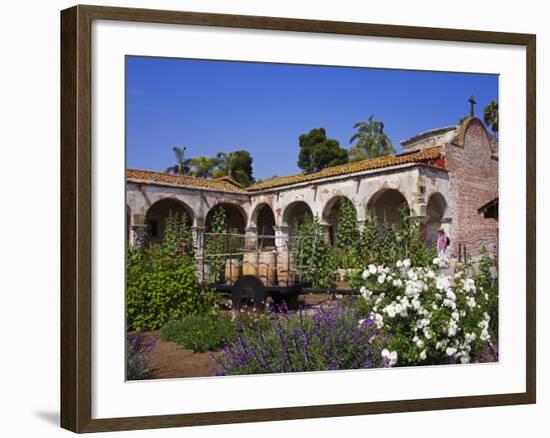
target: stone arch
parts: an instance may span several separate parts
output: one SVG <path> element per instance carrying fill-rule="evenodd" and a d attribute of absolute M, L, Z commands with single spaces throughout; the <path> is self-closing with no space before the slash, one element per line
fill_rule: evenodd
<path fill-rule="evenodd" d="M 378 221 L 381 225 L 385 223 L 392 228 L 396 226 L 400 222 L 401 216 L 401 210 L 403 207 L 410 209 L 409 205 L 405 196 L 398 189 L 380 189 L 368 200 L 367 208 L 370 215 L 375 215 Z"/>
<path fill-rule="evenodd" d="M 453 144 L 464 147 L 467 133 L 471 125 L 475 125 L 481 128 L 484 133 L 488 142 L 491 137 L 484 124 L 481 120 L 476 117 L 467 117 L 458 128 L 458 131 L 455 137 L 452 141 Z"/>
<path fill-rule="evenodd" d="M 264 202 L 257 205 L 252 212 L 250 219 L 250 225 L 257 230 L 259 247 L 273 246 L 275 243 L 275 228 L 276 222 L 274 213 L 270 205 Z M 273 236 L 273 237 L 266 237 L 268 236 Z"/>
<path fill-rule="evenodd" d="M 435 192 L 430 197 L 427 204 L 426 211 L 425 236 L 426 243 L 430 245 L 435 245 L 438 237 L 438 231 L 442 224 L 443 219 L 447 211 L 447 203 L 443 195 L 439 192 Z"/>
<path fill-rule="evenodd" d="M 341 207 L 343 203 L 348 203 L 353 209 L 355 213 L 355 218 L 357 221 L 357 212 L 353 203 L 349 198 L 343 195 L 336 195 L 328 201 L 323 209 L 322 218 L 323 223 L 327 225 L 329 238 L 333 246 L 336 246 L 337 242 L 337 230 L 341 217 Z"/>
<path fill-rule="evenodd" d="M 290 234 L 294 234 L 301 223 L 308 217 L 313 218 L 313 213 L 311 207 L 304 201 L 294 201 L 287 205 L 283 212 L 282 219 L 282 226 L 289 227 Z"/>
<path fill-rule="evenodd" d="M 147 228 L 147 236 L 150 243 L 158 243 L 162 241 L 164 234 L 166 220 L 171 212 L 185 217 L 185 221 L 190 228 L 193 224 L 194 216 L 192 209 L 185 203 L 176 198 L 168 197 L 157 201 L 149 207 L 145 216 L 145 221 Z"/>
<path fill-rule="evenodd" d="M 239 234 L 244 234 L 247 222 L 247 217 L 246 213 L 241 206 L 228 202 L 221 202 L 214 205 L 207 213 L 205 221 L 205 226 L 206 232 L 211 232 L 212 219 L 214 214 L 217 209 L 223 209 L 226 215 L 227 223 L 229 230 L 235 230 Z"/>

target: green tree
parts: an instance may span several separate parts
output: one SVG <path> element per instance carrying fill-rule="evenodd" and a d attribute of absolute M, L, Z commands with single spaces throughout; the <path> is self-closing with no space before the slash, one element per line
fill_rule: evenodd
<path fill-rule="evenodd" d="M 343 197 L 339 199 L 340 207 L 340 216 L 339 221 L 336 227 L 336 247 L 342 249 L 351 250 L 357 242 L 359 235 L 359 231 L 356 211 L 354 205 L 348 198 Z"/>
<path fill-rule="evenodd" d="M 292 249 L 296 255 L 296 264 L 297 274 L 301 281 L 309 282 L 315 288 L 329 288 L 335 278 L 335 273 L 337 268 L 336 263 L 332 249 L 317 217 L 313 218 L 308 216 L 298 227 L 296 234 L 291 245 Z"/>
<path fill-rule="evenodd" d="M 498 103 L 494 100 L 484 108 L 484 120 L 485 124 L 489 127 L 495 136 L 497 136 L 499 128 L 498 121 L 498 114 L 499 110 L 498 107 Z"/>
<path fill-rule="evenodd" d="M 245 187 L 250 185 L 253 181 L 252 171 L 253 173 L 252 164 L 253 160 L 249 152 L 244 150 L 237 150 L 239 151 L 227 152 L 219 152 L 217 155 L 218 163 L 217 168 L 214 172 L 214 177 L 230 176 L 230 177 Z"/>
<path fill-rule="evenodd" d="M 172 148 L 176 158 L 176 164 L 172 165 L 165 169 L 165 173 L 172 173 L 176 174 L 185 175 L 189 173 L 190 169 L 190 159 L 186 159 L 185 156 L 186 147 L 181 148 L 176 146 Z"/>
<path fill-rule="evenodd" d="M 366 123 L 362 121 L 355 124 L 354 128 L 358 130 L 350 139 L 350 144 L 356 142 L 350 151 L 350 155 L 351 161 L 359 161 L 389 155 L 396 152 L 389 138 L 384 132 L 384 122 L 374 119 L 374 115 L 371 115 Z"/>
<path fill-rule="evenodd" d="M 346 149 L 341 148 L 338 140 L 327 138 L 325 128 L 317 128 L 311 130 L 307 133 L 300 135 L 299 140 L 300 149 L 298 162 L 298 166 L 306 172 L 312 172 L 321 170 L 327 167 L 348 163 L 348 154 Z"/>
<path fill-rule="evenodd" d="M 197 177 L 208 178 L 212 177 L 214 171 L 219 162 L 219 158 L 212 158 L 205 156 L 200 156 L 195 158 L 191 159 L 189 163 L 191 167 L 190 174 Z"/>

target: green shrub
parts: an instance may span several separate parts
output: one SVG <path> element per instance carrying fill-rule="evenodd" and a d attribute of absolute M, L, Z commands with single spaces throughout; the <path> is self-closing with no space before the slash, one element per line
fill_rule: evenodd
<path fill-rule="evenodd" d="M 296 255 L 296 264 L 297 274 L 300 280 L 311 283 L 312 287 L 321 288 L 327 288 L 331 286 L 335 278 L 337 267 L 332 248 L 328 242 L 327 237 L 323 232 L 318 218 L 307 219 L 299 225 L 296 235 L 293 240 L 292 249 Z"/>
<path fill-rule="evenodd" d="M 215 304 L 215 296 L 214 292 L 203 287 L 199 282 L 194 272 L 195 268 L 193 259 L 187 254 L 172 256 L 163 251 L 162 247 L 156 245 L 149 248 L 129 251 L 127 261 L 127 304 L 128 324 L 135 329 L 144 328 L 151 330 L 158 329 L 169 320 L 181 318 L 183 315 L 210 312 Z"/>
<path fill-rule="evenodd" d="M 340 216 L 339 221 L 336 227 L 336 238 L 334 251 L 334 255 L 336 260 L 336 264 L 339 268 L 346 269 L 356 268 L 360 267 L 360 261 L 357 254 L 358 245 L 357 245 L 360 235 L 356 211 L 352 202 L 348 199 L 344 197 L 340 199 Z"/>
<path fill-rule="evenodd" d="M 229 232 L 227 216 L 223 206 L 214 207 L 210 224 L 209 231 L 205 237 L 205 252 L 208 257 L 208 282 L 212 284 L 220 283 L 223 277 L 224 269 L 224 263 L 225 257 L 220 254 L 226 253 L 226 238 L 225 234 Z"/>
<path fill-rule="evenodd" d="M 399 260 L 410 259 L 413 266 L 429 266 L 436 255 L 435 250 L 427 246 L 422 237 L 418 218 L 410 213 L 409 209 L 405 207 L 400 210 L 400 220 L 394 227 L 390 227 L 386 222 L 380 224 L 376 215 L 367 214 L 364 226 L 356 243 L 356 252 L 360 261 L 361 268 L 371 264 L 377 264 L 393 265 Z"/>
<path fill-rule="evenodd" d="M 233 320 L 222 315 L 213 314 L 199 315 L 190 315 L 178 320 L 172 320 L 163 326 L 160 333 L 163 340 L 172 341 L 185 348 L 191 349 L 195 352 L 215 351 L 227 344 L 235 341 L 237 331 L 255 331 L 260 328 L 268 325 L 269 318 L 264 315 L 260 315 L 243 313 L 236 315 Z"/>
<path fill-rule="evenodd" d="M 191 256 L 194 254 L 194 249 L 192 232 L 187 223 L 187 217 L 185 214 L 181 215 L 170 210 L 167 218 L 165 222 L 165 229 L 162 243 L 164 250 L 168 253 L 173 255 L 181 253 L 185 253 Z"/>
<path fill-rule="evenodd" d="M 485 247 L 483 247 L 481 256 L 478 268 L 475 274 L 475 281 L 479 288 L 481 293 L 486 294 L 485 297 L 488 303 L 488 309 L 487 311 L 491 318 L 489 325 L 489 330 L 493 339 L 498 340 L 499 314 L 499 301 L 498 278 L 493 276 L 490 270 L 496 266 L 496 260 L 491 257 Z"/>
<path fill-rule="evenodd" d="M 452 276 L 447 276 L 439 272 L 439 262 L 435 259 L 432 267 L 413 267 L 410 259 L 398 260 L 394 266 L 370 265 L 361 274 L 363 284 L 360 290 L 362 295 L 359 299 L 358 311 L 363 316 L 373 318 L 382 334 L 387 335 L 387 348 L 396 352 L 399 358 L 397 364 L 407 366 L 428 364 L 463 363 L 484 361 L 482 352 L 488 343 L 493 341 L 489 328 L 491 317 L 488 313 L 488 299 L 468 271 L 458 271 Z"/>
<path fill-rule="evenodd" d="M 128 250 L 126 263 L 127 309 L 127 325 L 137 330 L 143 328 L 149 330 L 156 330 L 170 320 L 180 318 L 184 315 L 209 312 L 214 308 L 216 298 L 214 292 L 203 287 L 199 282 L 195 274 L 195 265 L 192 256 L 192 239 L 188 228 L 185 224 L 185 218 L 170 213 L 166 223 L 164 236 L 161 243 L 148 246 L 138 246 Z"/>
<path fill-rule="evenodd" d="M 172 341 L 185 348 L 191 349 L 195 352 L 203 352 L 216 350 L 220 348 L 227 342 L 232 341 L 235 337 L 235 332 L 233 324 L 229 318 L 221 317 L 210 314 L 208 315 L 191 315 L 179 320 L 170 321 L 161 328 L 161 336 L 163 340 Z"/>

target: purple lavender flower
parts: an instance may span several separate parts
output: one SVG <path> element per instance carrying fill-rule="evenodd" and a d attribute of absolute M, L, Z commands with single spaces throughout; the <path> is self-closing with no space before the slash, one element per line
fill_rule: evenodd
<path fill-rule="evenodd" d="M 272 318 L 269 325 L 241 331 L 236 341 L 225 346 L 216 363 L 221 374 L 244 374 L 294 372 L 341 369 L 350 369 L 383 366 L 383 358 L 381 357 L 376 324 L 370 320 L 360 320 L 356 307 L 351 299 L 348 303 L 339 302 L 335 305 L 320 306 L 311 313 L 299 312 L 292 315 L 284 304 L 273 309 L 276 313 L 271 314 Z"/>

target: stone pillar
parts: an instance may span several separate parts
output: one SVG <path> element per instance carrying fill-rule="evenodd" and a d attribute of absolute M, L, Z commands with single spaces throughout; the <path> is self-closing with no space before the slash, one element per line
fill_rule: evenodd
<path fill-rule="evenodd" d="M 141 214 L 135 214 L 131 217 L 131 221 L 129 241 L 129 246 L 143 246 L 145 242 L 146 238 L 147 230 L 147 225 L 145 219 L 145 213 Z"/>
<path fill-rule="evenodd" d="M 192 226 L 191 228 L 193 241 L 194 255 L 195 263 L 196 267 L 195 271 L 199 281 L 204 281 L 207 277 L 207 267 L 204 262 L 205 228 L 204 226 Z"/>
<path fill-rule="evenodd" d="M 147 224 L 133 224 L 130 229 L 130 237 L 129 242 L 130 246 L 134 247 L 135 246 L 139 247 L 144 245 L 146 238 L 146 234 Z"/>
<path fill-rule="evenodd" d="M 332 242 L 330 240 L 330 229 L 331 225 L 329 224 L 324 224 L 322 223 L 320 224 L 321 228 L 322 238 L 328 245 L 332 246 Z"/>
<path fill-rule="evenodd" d="M 282 252 L 287 250 L 290 243 L 290 237 L 289 235 L 290 227 L 286 226 L 274 226 L 275 238 L 275 245 L 277 249 L 277 252 Z"/>
<path fill-rule="evenodd" d="M 250 250 L 254 250 L 258 249 L 258 234 L 257 227 L 247 227 L 245 231 L 244 244 L 245 249 Z"/>
<path fill-rule="evenodd" d="M 204 247 L 204 237 L 205 227 L 201 226 L 194 226 L 192 227 L 191 228 L 192 232 L 193 242 L 195 252 L 200 251 L 202 251 Z"/>

